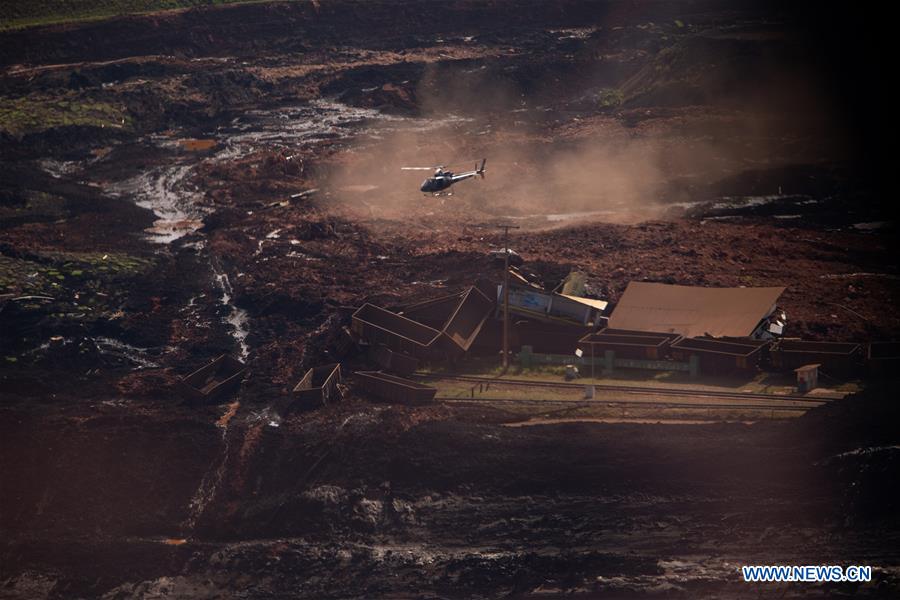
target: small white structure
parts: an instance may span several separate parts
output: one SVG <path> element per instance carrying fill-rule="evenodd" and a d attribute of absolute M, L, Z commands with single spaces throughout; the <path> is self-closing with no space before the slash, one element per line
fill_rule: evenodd
<path fill-rule="evenodd" d="M 806 393 L 818 387 L 818 369 L 821 364 L 809 364 L 793 369 L 797 376 L 797 391 L 801 393 Z"/>

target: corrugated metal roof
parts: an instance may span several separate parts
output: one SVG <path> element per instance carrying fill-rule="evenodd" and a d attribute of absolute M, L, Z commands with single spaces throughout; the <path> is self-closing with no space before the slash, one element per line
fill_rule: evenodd
<path fill-rule="evenodd" d="M 662 332 L 675 332 L 690 338 L 708 335 L 716 337 L 729 336 L 739 337 L 751 335 L 761 321 L 772 312 L 780 295 L 784 292 L 785 287 L 751 288 L 711 288 L 644 282 L 630 282 L 609 320 L 609 328 Z"/>
<path fill-rule="evenodd" d="M 568 299 L 591 307 L 601 311 L 605 310 L 609 303 L 606 301 L 596 299 L 592 299 L 571 295 L 563 294 L 559 294 L 559 295 Z"/>

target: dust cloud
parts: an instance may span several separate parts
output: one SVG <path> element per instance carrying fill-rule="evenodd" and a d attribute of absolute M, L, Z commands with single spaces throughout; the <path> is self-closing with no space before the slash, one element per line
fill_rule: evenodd
<path fill-rule="evenodd" d="M 663 217 L 674 205 L 712 199 L 714 183 L 746 170 L 805 160 L 803 147 L 786 145 L 780 132 L 785 122 L 755 102 L 726 108 L 687 106 L 659 109 L 625 109 L 614 112 L 569 110 L 573 92 L 561 89 L 552 104 L 548 105 L 505 80 L 491 78 L 489 69 L 473 66 L 460 71 L 470 76 L 454 80 L 446 72 L 426 69 L 414 92 L 419 117 L 394 123 L 392 130 L 363 136 L 331 162 L 326 184 L 335 201 L 364 205 L 373 217 L 412 219 L 450 205 L 472 219 L 491 217 L 537 218 L 549 225 L 571 219 L 631 223 Z M 487 159 L 486 178 L 459 182 L 452 187 L 453 197 L 440 200 L 421 194 L 419 187 L 429 171 L 402 171 L 401 166 L 430 167 L 441 165 L 456 172 L 472 170 L 483 157 Z"/>
<path fill-rule="evenodd" d="M 669 186 L 674 164 L 681 179 L 709 164 L 715 150 L 704 144 L 693 144 L 680 150 L 672 140 L 630 138 L 612 118 L 609 123 L 596 123 L 586 132 L 539 131 L 534 122 L 484 119 L 480 117 L 434 129 L 400 129 L 381 139 L 365 139 L 341 155 L 329 174 L 327 186 L 336 198 L 348 202 L 364 202 L 376 217 L 413 217 L 422 206 L 432 211 L 436 203 L 418 190 L 429 171 L 402 171 L 403 166 L 432 167 L 439 165 L 457 172 L 473 170 L 482 157 L 487 159 L 486 177 L 456 183 L 451 189 L 453 204 L 465 206 L 472 214 L 518 217 L 548 216 L 552 219 L 569 214 L 615 222 L 634 222 L 660 216 L 670 202 L 682 200 Z"/>

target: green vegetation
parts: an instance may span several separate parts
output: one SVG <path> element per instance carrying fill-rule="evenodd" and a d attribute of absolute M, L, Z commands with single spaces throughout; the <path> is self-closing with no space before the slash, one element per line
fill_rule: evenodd
<path fill-rule="evenodd" d="M 65 218 L 68 214 L 66 207 L 66 201 L 62 197 L 43 192 L 27 190 L 20 192 L 15 202 L 6 202 L 0 203 L 0 222 L 11 219 L 20 220 L 59 220 Z"/>
<path fill-rule="evenodd" d="M 123 254 L 89 253 L 67 253 L 60 252 L 42 254 L 32 260 L 19 259 L 0 255 L 0 293 L 15 293 L 58 296 L 61 287 L 72 287 L 85 290 L 106 291 L 108 296 L 118 292 L 114 289 L 109 289 L 109 284 L 141 274 L 154 266 L 154 260 Z"/>
<path fill-rule="evenodd" d="M 0 16 L 0 30 L 18 29 L 35 26 L 81 21 L 100 20 L 117 16 L 196 7 L 228 4 L 247 3 L 247 0 L 67 0 L 63 2 L 48 0 L 13 0 L 3 3 Z"/>
<path fill-rule="evenodd" d="M 585 292 L 585 288 L 587 280 L 587 276 L 585 273 L 578 271 L 572 271 L 565 279 L 561 293 L 567 295 L 583 296 Z"/>
<path fill-rule="evenodd" d="M 526 387 L 493 382 L 488 386 L 452 380 L 427 381 L 429 385 L 436 387 L 438 398 L 449 398 L 464 402 L 468 400 L 502 411 L 523 420 L 566 419 L 593 420 L 630 420 L 635 419 L 652 421 L 680 420 L 713 421 L 717 420 L 740 421 L 754 421 L 760 419 L 780 419 L 800 416 L 800 412 L 771 410 L 763 408 L 737 408 L 725 405 L 713 409 L 705 406 L 691 407 L 669 407 L 657 405 L 644 406 L 633 403 L 621 403 L 622 397 L 620 393 L 597 390 L 595 401 L 585 402 L 582 388 Z M 517 402 L 508 402 L 511 398 Z"/>
<path fill-rule="evenodd" d="M 86 272 L 99 279 L 108 280 L 115 278 L 134 276 L 147 270 L 155 264 L 153 260 L 120 253 L 69 253 L 60 252 L 42 254 L 59 266 L 57 269 L 72 277 L 83 276 Z"/>
<path fill-rule="evenodd" d="M 618 89 L 606 89 L 601 92 L 599 102 L 599 106 L 602 108 L 615 108 L 621 105 L 624 100 L 624 95 L 622 91 Z"/>
<path fill-rule="evenodd" d="M 504 379 L 526 380 L 535 382 L 610 385 L 625 385 L 637 387 L 696 388 L 718 391 L 734 391 L 771 394 L 794 394 L 796 382 L 794 373 L 777 373 L 760 372 L 744 376 L 703 374 L 697 379 L 691 378 L 687 372 L 667 371 L 651 371 L 623 368 L 617 369 L 614 374 L 603 374 L 598 367 L 592 380 L 589 366 L 579 364 L 580 377 L 572 381 L 565 381 L 565 365 L 534 365 L 528 369 L 520 366 L 515 358 L 505 375 L 499 365 L 499 357 L 467 357 L 453 367 L 424 367 L 419 371 L 435 375 L 463 375 L 498 378 L 498 383 Z M 858 381 L 830 384 L 822 382 L 824 386 L 833 391 L 847 393 L 856 392 L 862 389 Z M 474 382 L 462 382 L 442 379 L 439 387 L 452 389 L 467 396 Z M 543 398 L 555 397 L 555 393 L 566 395 L 573 392 L 564 391 L 537 394 Z M 537 388 L 545 391 L 550 388 Z M 573 354 L 573 363 L 577 363 Z"/>
<path fill-rule="evenodd" d="M 82 100 L 71 97 L 28 96 L 19 98 L 0 98 L 0 130 L 16 137 L 57 127 L 78 125 L 85 126 L 125 128 L 130 126 L 130 119 L 123 109 L 108 103 Z"/>
<path fill-rule="evenodd" d="M 29 255 L 27 259 L 0 255 L 0 296 L 15 298 L 14 304 L 17 315 L 27 323 L 38 324 L 43 333 L 37 336 L 26 331 L 22 341 L 33 346 L 44 341 L 45 333 L 69 330 L 74 324 L 88 326 L 93 323 L 118 319 L 123 316 L 122 308 L 132 293 L 133 281 L 146 275 L 156 264 L 155 260 L 122 253 L 95 253 L 42 252 Z M 7 356 L 6 361 L 11 362 L 17 358 Z"/>
<path fill-rule="evenodd" d="M 49 288 L 49 280 L 45 275 L 46 267 L 38 263 L 21 259 L 16 259 L 0 255 L 0 293 L 9 292 L 26 292 L 30 294 L 42 293 Z"/>

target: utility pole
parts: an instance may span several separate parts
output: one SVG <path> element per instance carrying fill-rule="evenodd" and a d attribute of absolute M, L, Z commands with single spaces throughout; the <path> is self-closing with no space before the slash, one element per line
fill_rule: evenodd
<path fill-rule="evenodd" d="M 504 225 L 504 271 L 503 284 L 504 298 L 503 331 L 502 368 L 505 373 L 508 368 L 509 364 L 509 256 L 510 250 L 508 242 L 509 225 Z"/>
<path fill-rule="evenodd" d="M 503 322 L 502 359 L 501 364 L 504 373 L 509 368 L 509 258 L 510 252 L 508 240 L 509 229 L 519 229 L 519 226 L 504 224 L 483 224 L 475 227 L 496 228 L 504 229 L 503 247 L 504 256 L 503 291 Z"/>

